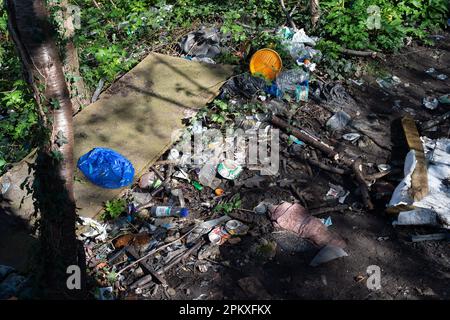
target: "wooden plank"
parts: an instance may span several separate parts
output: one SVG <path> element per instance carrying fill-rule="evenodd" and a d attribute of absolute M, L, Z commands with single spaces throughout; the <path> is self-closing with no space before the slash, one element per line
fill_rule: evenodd
<path fill-rule="evenodd" d="M 422 142 L 419 135 L 414 119 L 408 116 L 402 119 L 402 124 L 409 148 L 415 151 L 416 162 L 416 166 L 412 174 L 411 181 L 411 196 L 415 201 L 419 201 L 425 197 L 428 193 L 428 178 L 426 161 Z"/>

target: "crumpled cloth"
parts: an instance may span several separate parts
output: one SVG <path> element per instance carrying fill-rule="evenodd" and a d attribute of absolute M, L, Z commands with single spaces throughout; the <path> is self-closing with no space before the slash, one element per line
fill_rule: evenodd
<path fill-rule="evenodd" d="M 327 245 L 343 248 L 346 246 L 345 241 L 338 235 L 328 230 L 327 228 L 319 219 L 312 216 L 308 213 L 306 209 L 299 204 L 293 204 L 286 202 L 284 202 L 278 206 L 270 205 L 269 208 L 270 216 L 273 221 L 275 226 L 288 230 L 293 231 L 301 237 L 310 241 L 315 245 L 319 247 L 323 247 Z"/>

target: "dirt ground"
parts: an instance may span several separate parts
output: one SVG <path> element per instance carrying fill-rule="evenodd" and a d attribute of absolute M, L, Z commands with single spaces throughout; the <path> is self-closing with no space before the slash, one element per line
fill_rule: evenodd
<path fill-rule="evenodd" d="M 346 239 L 348 257 L 341 258 L 316 267 L 310 267 L 309 263 L 318 251 L 306 242 L 286 233 L 275 233 L 264 219 L 250 225 L 253 231 L 236 244 L 226 243 L 220 247 L 219 263 L 212 263 L 207 272 L 202 273 L 192 266 L 181 267 L 168 278 L 170 286 L 176 289 L 176 295 L 171 299 L 242 299 L 255 298 L 292 299 L 450 299 L 450 266 L 449 245 L 448 241 L 411 242 L 411 235 L 439 232 L 434 228 L 392 226 L 393 218 L 384 213 L 384 208 L 390 197 L 389 193 L 376 201 L 376 208 L 373 212 L 357 211 L 333 212 L 318 217 L 331 217 L 333 225 L 329 228 Z M 450 92 L 450 80 L 442 81 L 433 78 L 424 71 L 432 67 L 443 73 L 450 74 L 450 36 L 447 32 L 444 39 L 429 47 L 413 45 L 394 55 L 387 56 L 383 63 L 373 62 L 373 72 L 362 77 L 365 83 L 361 86 L 351 84 L 345 86 L 357 103 L 360 111 L 359 118 L 369 123 L 375 123 L 372 135 L 381 147 L 373 144 L 364 147 L 367 160 L 376 159 L 379 164 L 383 159 L 399 173 L 382 180 L 391 192 L 402 177 L 403 160 L 407 150 L 399 118 L 410 113 L 419 122 L 445 112 L 443 106 L 431 112 L 423 107 L 422 100 L 426 95 L 439 96 Z M 299 190 L 318 195 L 305 201 L 311 207 L 322 206 L 322 198 L 328 189 L 328 182 L 340 183 L 350 189 L 357 202 L 356 186 L 337 177 L 312 167 L 312 176 L 288 165 L 285 171 L 282 167 L 281 177 L 298 177 L 307 181 L 295 183 Z M 250 190 L 242 195 L 244 208 L 252 208 L 262 200 L 291 201 L 296 200 L 290 193 L 276 186 Z M 367 268 L 372 265 L 381 267 L 381 289 L 373 291 L 366 288 Z M 396 75 L 403 82 L 387 94 L 374 80 L 380 75 Z M 441 125 L 437 131 L 422 133 L 432 138 L 450 136 L 449 122 Z M 246 285 L 239 285 L 239 278 L 256 277 L 264 288 L 245 289 Z M 151 299 L 169 298 L 161 293 Z M 337 142 L 339 138 L 330 136 L 331 141 Z M 316 108 L 312 102 L 309 106 L 313 112 Z"/>

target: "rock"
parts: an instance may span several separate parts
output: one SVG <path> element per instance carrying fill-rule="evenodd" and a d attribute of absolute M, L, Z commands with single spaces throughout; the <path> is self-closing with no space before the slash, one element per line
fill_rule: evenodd
<path fill-rule="evenodd" d="M 176 290 L 174 288 L 170 288 L 170 286 L 167 290 L 167 292 L 170 296 L 174 296 L 176 294 Z"/>

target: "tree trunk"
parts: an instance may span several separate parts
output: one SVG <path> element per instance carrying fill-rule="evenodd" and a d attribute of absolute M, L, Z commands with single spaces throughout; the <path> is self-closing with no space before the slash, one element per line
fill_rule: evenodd
<path fill-rule="evenodd" d="M 42 141 L 35 166 L 35 181 L 33 189 L 33 196 L 36 208 L 40 216 L 39 222 L 40 242 L 38 281 L 42 295 L 47 298 L 63 298 L 80 297 L 84 290 L 71 290 L 67 287 L 66 282 L 69 275 L 65 273 L 69 265 L 79 265 L 82 270 L 84 261 L 78 258 L 79 249 L 75 234 L 75 227 L 76 215 L 73 191 L 73 173 L 74 169 L 73 150 L 72 104 L 63 71 L 62 65 L 54 39 L 55 31 L 49 20 L 49 15 L 43 0 L 7 0 L 8 20 L 9 31 L 20 55 L 27 80 L 33 89 L 39 110 L 42 127 L 40 140 Z"/>
<path fill-rule="evenodd" d="M 73 39 L 75 32 L 74 14 L 79 14 L 79 12 L 73 12 L 72 9 L 77 7 L 71 6 L 68 0 L 52 0 L 48 2 L 49 7 L 53 7 L 57 8 L 57 14 L 55 18 L 58 22 L 58 30 L 63 40 L 65 47 L 63 61 L 63 69 L 65 74 L 67 75 L 66 80 L 70 95 L 72 104 L 73 114 L 75 114 L 90 103 L 90 97 L 91 95 L 82 78 L 79 71 L 79 60 L 77 48 L 74 44 Z"/>
<path fill-rule="evenodd" d="M 311 22 L 313 29 L 316 28 L 318 22 L 320 18 L 320 5 L 319 0 L 310 0 L 311 19 Z"/>

